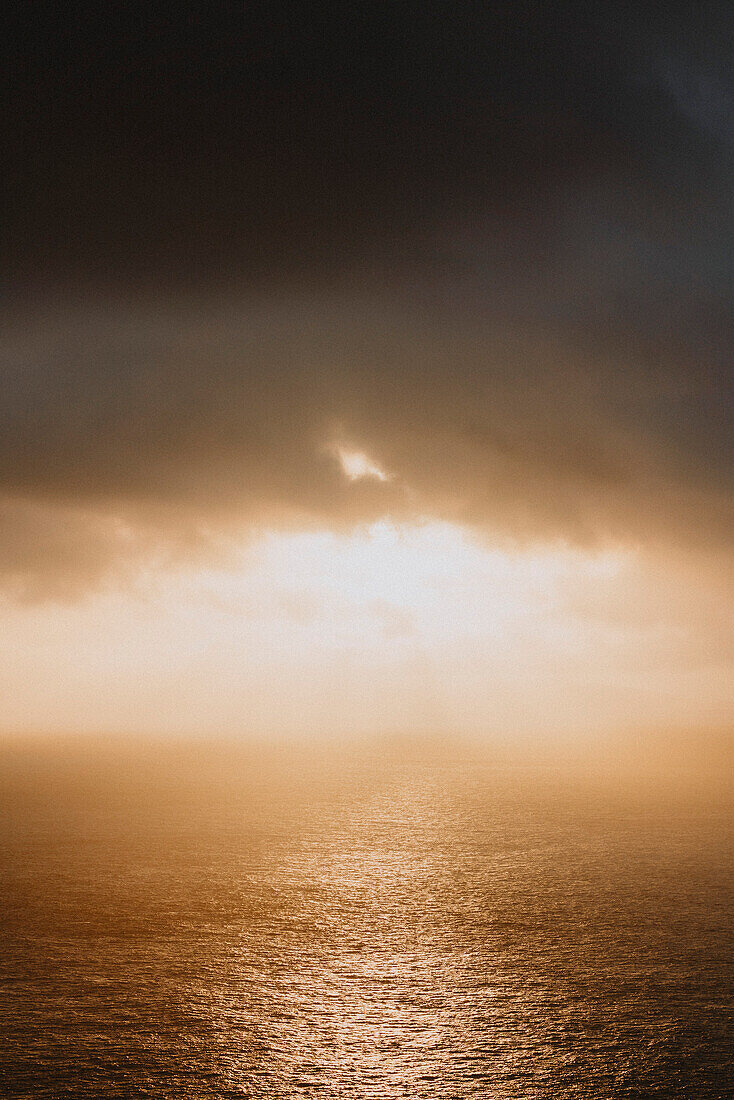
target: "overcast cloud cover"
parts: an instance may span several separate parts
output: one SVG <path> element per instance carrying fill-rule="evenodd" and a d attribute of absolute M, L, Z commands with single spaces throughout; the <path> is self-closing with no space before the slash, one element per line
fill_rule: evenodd
<path fill-rule="evenodd" d="M 73 597 L 140 561 L 219 560 L 237 533 L 284 526 L 344 528 L 388 513 L 398 520 L 430 517 L 464 523 L 491 540 L 631 545 L 699 556 L 725 580 L 734 558 L 734 316 L 732 310 L 734 103 L 734 14 L 726 4 L 648 6 L 528 2 L 509 4 L 356 4 L 299 14 L 293 5 L 155 6 L 73 6 L 30 33 L 20 16 L 6 41 L 6 230 L 0 414 L 0 579 L 16 595 Z M 335 458 L 335 445 L 366 452 L 391 478 L 348 481 Z"/>

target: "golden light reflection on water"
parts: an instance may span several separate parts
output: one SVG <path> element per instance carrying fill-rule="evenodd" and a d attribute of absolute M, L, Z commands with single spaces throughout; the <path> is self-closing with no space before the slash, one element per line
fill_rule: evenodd
<path fill-rule="evenodd" d="M 451 875 L 445 845 L 441 844 L 434 786 L 427 775 L 406 775 L 345 812 L 323 846 L 323 836 L 306 836 L 280 869 L 284 880 L 296 884 L 302 900 L 298 916 L 283 927 L 284 940 L 298 939 L 299 947 L 287 982 L 298 1008 L 284 1014 L 278 1027 L 269 1022 L 271 1048 L 279 1053 L 277 1074 L 284 1085 L 290 1078 L 298 1088 L 323 1088 L 331 1095 L 348 1095 L 357 1087 L 363 1096 L 399 1096 L 441 1081 L 443 1052 L 451 1046 L 448 1036 L 456 1026 L 455 1005 L 446 992 L 457 988 L 456 961 L 443 933 L 440 905 L 448 903 Z M 294 1026 L 305 1042 L 294 1044 Z"/>
<path fill-rule="evenodd" d="M 220 758 L 214 748 L 136 755 L 120 748 L 43 766 L 42 754 L 0 769 L 10 825 L 1 855 L 6 905 L 0 936 L 2 967 L 13 982 L 0 986 L 2 1095 L 97 1096 L 135 1096 L 267 1100 L 307 1097 L 430 1100 L 482 1096 L 505 1100 L 724 1097 L 732 1050 L 727 1011 L 734 982 L 730 959 L 732 882 L 730 805 L 678 792 L 667 801 L 649 787 L 642 798 L 601 781 L 559 776 L 548 770 L 453 761 L 451 751 L 382 754 L 379 745 L 373 754 L 271 752 Z"/>

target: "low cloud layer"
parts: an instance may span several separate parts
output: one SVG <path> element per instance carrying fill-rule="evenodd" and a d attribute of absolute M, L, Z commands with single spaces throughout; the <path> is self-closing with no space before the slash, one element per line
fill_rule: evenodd
<path fill-rule="evenodd" d="M 413 299 L 392 306 L 375 298 L 328 303 L 294 298 L 280 302 L 231 300 L 224 306 L 109 307 L 94 318 L 70 313 L 19 327 L 4 343 L 5 397 L 0 414 L 0 474 L 3 500 L 0 569 L 9 580 L 43 581 L 44 572 L 95 582 L 114 561 L 169 547 L 214 548 L 237 534 L 266 527 L 327 526 L 342 529 L 388 514 L 401 522 L 432 516 L 520 542 L 560 540 L 590 546 L 618 542 L 679 544 L 719 555 L 732 553 L 734 503 L 725 397 L 703 363 L 671 347 L 662 363 L 639 347 L 605 348 L 587 335 L 529 325 L 519 334 L 500 320 L 427 310 Z M 390 472 L 390 479 L 347 477 L 338 456 L 340 446 Z"/>

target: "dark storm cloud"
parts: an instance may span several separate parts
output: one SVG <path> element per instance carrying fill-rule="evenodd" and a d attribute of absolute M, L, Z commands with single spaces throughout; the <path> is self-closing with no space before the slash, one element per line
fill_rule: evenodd
<path fill-rule="evenodd" d="M 528 3 L 360 4 L 297 13 L 293 5 L 210 6 L 199 9 L 72 6 L 54 21 L 19 12 L 6 44 L 10 82 L 3 133 L 9 164 L 0 456 L 6 575 L 22 576 L 25 539 L 29 576 L 63 561 L 63 576 L 97 576 L 108 562 L 182 538 L 186 546 L 236 523 L 353 523 L 382 513 L 439 515 L 520 538 L 680 540 L 730 551 L 732 539 L 732 258 L 732 17 L 723 5 L 670 6 L 661 14 L 620 6 Z M 395 475 L 388 483 L 346 481 L 328 447 L 336 441 L 366 450 Z M 27 510 L 46 508 L 46 521 L 29 527 Z M 139 532 L 131 542 L 120 538 L 117 520 Z"/>
<path fill-rule="evenodd" d="M 4 115 L 13 257 L 27 282 L 66 276 L 116 282 L 146 273 L 172 279 L 340 277 L 355 263 L 425 262 L 418 239 L 442 212 L 477 205 L 487 213 L 521 220 L 553 191 L 613 173 L 624 161 L 642 178 L 667 159 L 678 180 L 696 173 L 680 159 L 706 159 L 706 149 L 687 133 L 668 85 L 670 66 L 686 69 L 694 21 L 721 58 L 721 29 L 700 16 L 677 19 L 675 5 L 659 19 L 623 5 L 518 2 L 503 4 L 434 2 L 299 6 L 279 3 L 186 6 L 72 4 L 53 15 L 19 10 L 6 38 L 8 94 Z M 706 57 L 689 61 L 705 71 Z"/>

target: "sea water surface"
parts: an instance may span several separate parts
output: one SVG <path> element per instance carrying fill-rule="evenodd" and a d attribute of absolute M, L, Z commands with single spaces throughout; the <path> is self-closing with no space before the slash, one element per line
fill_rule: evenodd
<path fill-rule="evenodd" d="M 734 1095 L 732 802 L 720 791 L 610 780 L 553 766 L 527 766 L 446 751 L 332 748 L 323 751 L 37 743 L 5 746 L 0 752 L 2 914 L 0 972 L 0 1095 L 7 1098 L 66 1097 L 427 1098 L 729 1098 Z"/>

